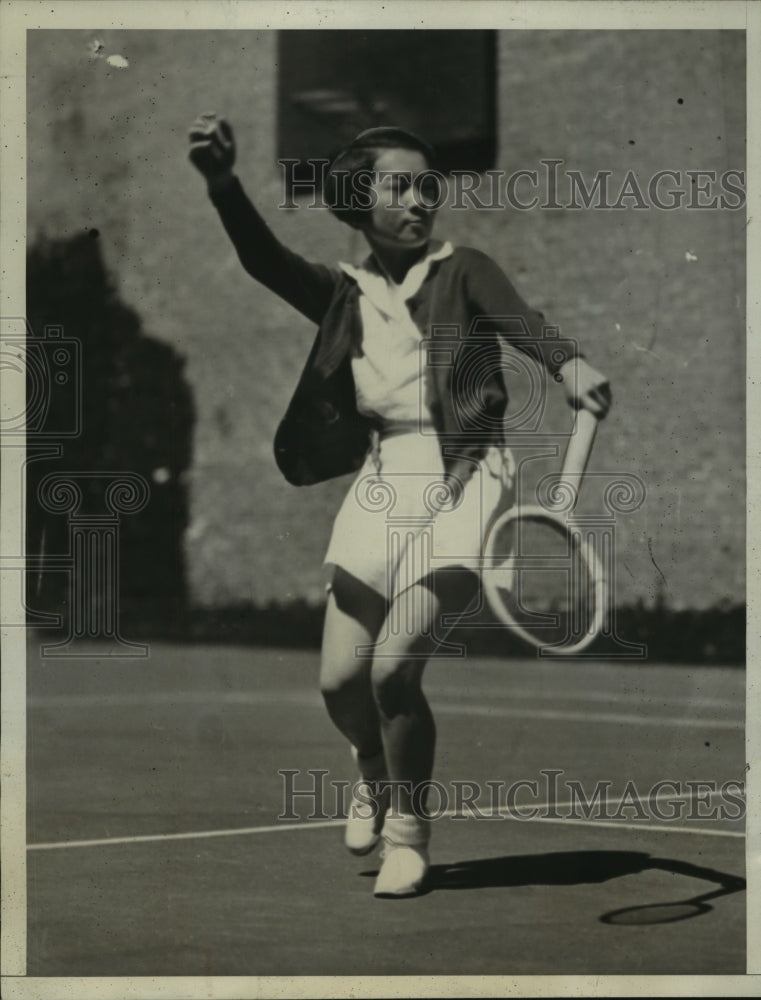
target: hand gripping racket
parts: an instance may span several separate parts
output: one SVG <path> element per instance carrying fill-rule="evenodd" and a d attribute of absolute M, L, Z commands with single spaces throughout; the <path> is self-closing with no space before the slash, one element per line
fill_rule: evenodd
<path fill-rule="evenodd" d="M 559 479 L 551 486 L 548 507 L 538 506 L 513 507 L 502 512 L 488 529 L 483 548 L 483 585 L 488 602 L 495 616 L 526 641 L 548 654 L 576 654 L 587 648 L 600 632 L 605 620 L 607 584 L 593 537 L 585 534 L 582 528 L 569 522 L 569 517 L 576 505 L 583 477 L 594 441 L 598 420 L 589 410 L 579 409 L 565 454 Z"/>

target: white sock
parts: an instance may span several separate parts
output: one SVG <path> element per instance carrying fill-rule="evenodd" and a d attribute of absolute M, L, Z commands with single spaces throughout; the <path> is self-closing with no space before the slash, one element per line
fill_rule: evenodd
<path fill-rule="evenodd" d="M 396 845 L 423 848 L 427 846 L 430 836 L 430 821 L 426 818 L 411 814 L 386 815 L 382 832 L 384 838 Z"/>

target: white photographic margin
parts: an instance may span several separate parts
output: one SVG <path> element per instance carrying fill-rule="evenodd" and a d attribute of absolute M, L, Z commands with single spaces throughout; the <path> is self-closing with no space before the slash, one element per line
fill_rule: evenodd
<path fill-rule="evenodd" d="M 384 4 L 337 0 L 327 4 L 198 0 L 192 3 L 170 0 L 155 4 L 123 0 L 100 2 L 2 0 L 0 7 L 0 217 L 1 223 L 0 316 L 25 316 L 25 238 L 26 232 L 25 137 L 26 31 L 36 29 L 161 29 L 397 28 L 606 29 L 744 29 L 747 33 L 747 124 L 748 146 L 747 209 L 747 428 L 761 418 L 761 308 L 758 277 L 761 272 L 761 186 L 761 63 L 751 53 L 761 51 L 761 5 L 760 0 L 650 3 L 597 0 L 593 2 L 511 2 L 385 0 Z M 10 1000 L 104 997 L 139 998 L 342 996 L 634 996 L 758 995 L 760 981 L 754 976 L 607 976 L 326 978 L 154 977 L 126 978 L 26 978 L 26 810 L 25 635 L 23 627 L 7 627 L 2 630 L 2 804 L 0 844 L 2 867 L 2 995 Z M 748 971 L 761 974 L 761 790 L 759 746 L 761 742 L 761 641 L 757 627 L 761 617 L 761 585 L 758 554 L 761 547 L 761 444 L 747 435 L 748 596 L 747 776 Z M 19 493 L 6 485 L 18 482 L 24 459 L 24 447 L 2 448 L 3 503 L 0 507 L 0 543 L 3 551 L 23 551 L 23 513 L 7 500 Z M 0 602 L 4 622 L 23 626 L 23 611 L 15 572 L 4 572 L 0 578 Z"/>

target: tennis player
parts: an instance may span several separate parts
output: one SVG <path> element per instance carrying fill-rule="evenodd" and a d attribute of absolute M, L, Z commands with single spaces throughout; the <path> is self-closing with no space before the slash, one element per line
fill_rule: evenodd
<path fill-rule="evenodd" d="M 428 190 L 435 156 L 426 141 L 397 127 L 364 130 L 334 161 L 327 180 L 332 213 L 364 236 L 371 254 L 360 265 L 311 263 L 280 243 L 258 214 L 234 173 L 236 150 L 231 126 L 213 114 L 202 114 L 190 128 L 190 159 L 207 181 L 209 195 L 246 271 L 319 326 L 317 338 L 275 440 L 275 459 L 290 482 L 304 485 L 351 472 L 357 475 L 337 515 L 325 560 L 330 577 L 322 651 L 320 687 L 331 719 L 349 741 L 359 773 L 344 835 L 351 853 L 368 854 L 382 838 L 385 851 L 375 886 L 376 896 L 412 896 L 423 888 L 429 865 L 430 822 L 425 802 L 434 764 L 435 724 L 421 685 L 424 665 L 446 633 L 441 617 L 464 611 L 477 592 L 479 558 L 485 526 L 512 498 L 512 464 L 501 434 L 507 397 L 500 369 L 501 338 L 532 354 L 563 384 L 569 404 L 604 417 L 611 399 L 608 381 L 567 344 L 543 337 L 543 317 L 528 307 L 501 270 L 485 253 L 432 239 L 437 193 Z M 435 327 L 450 331 L 445 350 L 425 352 L 424 341 Z M 481 317 L 477 341 L 468 337 L 473 317 Z"/>

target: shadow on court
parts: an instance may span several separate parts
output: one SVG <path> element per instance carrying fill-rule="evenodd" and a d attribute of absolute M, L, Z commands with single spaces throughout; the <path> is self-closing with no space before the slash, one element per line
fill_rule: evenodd
<path fill-rule="evenodd" d="M 340 819 L 310 823 L 309 768 L 341 781 L 353 777 L 350 756 L 332 728 L 316 689 L 317 655 L 306 651 L 156 643 L 145 661 L 48 661 L 30 646 L 28 666 L 28 968 L 31 975 L 205 976 L 210 975 L 665 975 L 741 973 L 746 967 L 743 816 L 721 798 L 674 810 L 669 822 L 639 821 L 615 805 L 629 779 L 643 796 L 666 774 L 686 793 L 689 781 L 725 782 L 743 775 L 743 678 L 738 671 L 702 666 L 679 669 L 595 662 L 568 664 L 477 659 L 432 664 L 427 686 L 439 727 L 437 778 L 446 790 L 458 779 L 502 785 L 536 779 L 553 767 L 588 791 L 609 780 L 608 820 L 442 817 L 433 825 L 430 888 L 417 899 L 375 900 L 372 875 L 380 859 L 347 856 Z M 283 823 L 283 768 L 297 772 L 299 819 Z M 322 806 L 333 817 L 332 796 Z"/>
<path fill-rule="evenodd" d="M 653 858 L 642 852 L 620 851 L 569 851 L 543 854 L 495 857 L 461 861 L 431 867 L 426 887 L 425 894 L 445 890 L 470 890 L 488 888 L 514 888 L 520 886 L 548 886 L 591 885 L 649 870 L 657 870 L 690 878 L 704 880 L 720 888 L 687 898 L 666 902 L 636 904 L 619 910 L 611 911 L 600 916 L 601 922 L 623 924 L 650 924 L 672 922 L 698 916 L 713 909 L 706 901 L 746 890 L 746 879 L 675 859 Z M 367 877 L 376 877 L 375 869 L 361 873 Z"/>

